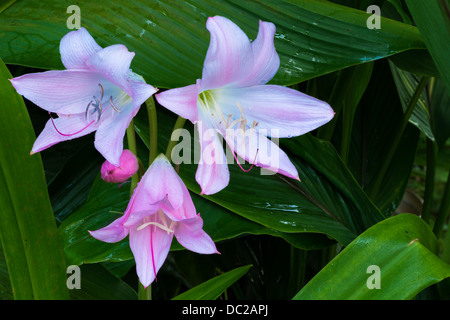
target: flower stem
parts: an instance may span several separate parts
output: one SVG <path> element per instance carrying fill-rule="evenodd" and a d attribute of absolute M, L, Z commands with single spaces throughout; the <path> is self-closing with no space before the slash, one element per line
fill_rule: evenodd
<path fill-rule="evenodd" d="M 151 285 L 149 285 L 146 289 L 139 281 L 138 292 L 138 300 L 152 300 L 152 294 Z"/>
<path fill-rule="evenodd" d="M 450 212 L 450 169 L 449 171 L 445 188 L 441 204 L 434 226 L 433 231 L 438 239 L 439 239 L 442 234 L 443 228 Z"/>
<path fill-rule="evenodd" d="M 422 214 L 422 218 L 425 222 L 429 223 L 430 218 L 431 214 L 431 206 L 433 202 L 433 197 L 435 178 L 436 159 L 437 151 L 437 146 L 436 142 L 432 141 L 433 140 L 427 138 L 427 144 L 426 153 L 427 157 L 426 162 L 426 174 L 424 198 L 423 205 Z"/>
<path fill-rule="evenodd" d="M 128 147 L 131 152 L 137 157 L 137 150 L 135 133 L 134 124 L 133 120 L 132 119 L 129 126 L 127 129 L 127 135 Z M 139 176 L 138 172 L 132 176 L 131 184 L 130 189 L 130 196 L 132 195 L 135 188 L 136 187 L 139 180 Z"/>
<path fill-rule="evenodd" d="M 290 290 L 289 295 L 293 296 L 298 293 L 298 292 L 304 285 L 306 267 L 307 251 L 295 247 L 291 245 L 290 258 L 290 269 L 289 282 Z"/>
<path fill-rule="evenodd" d="M 172 133 L 165 155 L 168 160 L 171 161 L 172 157 L 172 151 L 179 139 L 180 135 L 178 130 L 176 129 L 182 129 L 186 121 L 186 119 L 179 116 L 177 119 L 173 129 Z"/>
<path fill-rule="evenodd" d="M 148 113 L 149 126 L 150 132 L 149 157 L 149 167 L 155 158 L 156 158 L 157 154 L 157 145 L 158 141 L 157 136 L 158 129 L 157 128 L 157 114 L 154 99 L 152 95 L 146 102 L 147 109 Z"/>
<path fill-rule="evenodd" d="M 428 77 L 422 77 L 414 93 L 404 114 L 400 126 L 392 140 L 392 142 L 389 147 L 385 161 L 384 161 L 380 170 L 377 175 L 371 191 L 372 198 L 377 194 L 382 184 L 383 180 L 390 165 L 397 149 L 398 145 L 409 122 L 410 117 L 423 90 L 428 81 Z"/>

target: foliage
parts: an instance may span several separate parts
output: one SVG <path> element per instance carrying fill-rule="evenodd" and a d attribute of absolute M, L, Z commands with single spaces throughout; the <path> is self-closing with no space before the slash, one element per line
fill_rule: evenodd
<path fill-rule="evenodd" d="M 446 232 L 450 203 L 450 156 L 449 7 L 449 1 L 391 0 L 380 1 L 208 0 L 171 1 L 141 0 L 130 2 L 111 0 L 107 5 L 93 1 L 78 1 L 82 24 L 102 47 L 121 42 L 136 54 L 131 68 L 161 90 L 192 84 L 200 76 L 210 37 L 204 25 L 208 16 L 223 15 L 238 24 L 252 39 L 256 37 L 259 19 L 276 24 L 275 44 L 282 65 L 271 83 L 288 86 L 328 102 L 336 113 L 334 120 L 310 134 L 278 141 L 299 171 L 301 182 L 274 175 L 261 175 L 258 167 L 245 174 L 236 164 L 230 165 L 231 183 L 225 190 L 210 196 L 201 195 L 194 177 L 196 164 L 179 164 L 177 169 L 204 221 L 204 229 L 216 243 L 221 255 L 205 256 L 186 251 L 174 241 L 168 258 L 152 287 L 152 299 L 392 299 L 449 298 L 450 290 L 445 279 L 450 276 L 450 233 Z M 93 147 L 93 135 L 58 144 L 38 154 L 29 155 L 33 141 L 48 119 L 48 114 L 17 94 L 7 79 L 32 72 L 62 68 L 58 47 L 61 37 L 67 33 L 68 2 L 59 0 L 9 2 L 0 8 L 0 96 L 2 103 L 0 150 L 1 222 L 0 299 L 137 299 L 140 291 L 127 239 L 113 244 L 97 241 L 86 232 L 105 226 L 125 210 L 130 194 L 129 183 L 121 186 L 106 183 L 98 176 L 103 158 Z M 166 151 L 177 116 L 150 99 L 140 110 L 133 122 L 137 138 L 137 153 L 144 167 L 148 167 L 151 131 L 148 120 L 150 107 L 155 103 L 158 125 L 157 151 Z M 68 265 L 81 265 L 83 288 L 70 290 L 66 286 Z M 381 7 L 380 29 L 370 29 L 366 23 L 373 16 L 365 10 L 371 3 Z M 376 264 L 381 271 L 381 289 L 369 288 L 367 269 Z M 184 126 L 194 138 L 194 127 L 186 122 Z M 195 157 L 196 140 L 187 141 Z"/>

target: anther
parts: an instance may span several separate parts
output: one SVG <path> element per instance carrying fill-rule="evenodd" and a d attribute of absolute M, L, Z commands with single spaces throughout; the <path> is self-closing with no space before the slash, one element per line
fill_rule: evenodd
<path fill-rule="evenodd" d="M 116 112 L 120 113 L 122 111 L 116 107 L 113 102 L 113 98 L 111 95 L 109 101 L 111 106 Z"/>

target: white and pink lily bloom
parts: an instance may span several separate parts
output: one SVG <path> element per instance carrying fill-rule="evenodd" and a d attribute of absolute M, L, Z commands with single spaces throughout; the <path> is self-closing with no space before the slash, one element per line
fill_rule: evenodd
<path fill-rule="evenodd" d="M 130 64 L 135 54 L 120 44 L 112 45 L 102 49 L 91 36 L 86 29 L 81 28 L 76 31 L 72 31 L 63 37 L 60 43 L 60 51 L 62 62 L 67 70 L 57 70 L 28 74 L 11 79 L 12 84 L 19 93 L 43 109 L 58 115 L 56 119 L 51 118 L 33 145 L 31 154 L 41 151 L 57 143 L 86 135 L 95 131 L 95 148 L 110 162 L 118 167 L 123 148 L 123 139 L 127 128 L 131 120 L 137 113 L 141 104 L 147 100 L 157 89 L 145 83 L 144 79 L 130 70 Z"/>
<path fill-rule="evenodd" d="M 137 273 L 141 283 L 146 287 L 154 281 L 157 273 L 163 264 L 169 252 L 174 234 L 180 244 L 189 250 L 203 254 L 209 254 L 218 253 L 215 244 L 209 236 L 203 229 L 203 220 L 196 211 L 188 190 L 165 156 L 161 154 L 156 158 L 135 189 L 124 215 L 105 227 L 96 231 L 90 231 L 91 236 L 99 240 L 110 243 L 119 241 L 129 235 L 129 243 L 135 259 Z"/>
<path fill-rule="evenodd" d="M 280 61 L 274 45 L 275 26 L 271 23 L 260 21 L 257 38 L 252 42 L 240 28 L 230 20 L 220 16 L 208 18 L 206 26 L 210 33 L 210 43 L 203 66 L 202 77 L 195 84 L 162 92 L 156 95 L 158 102 L 171 111 L 199 125 L 201 154 L 195 178 L 201 187 L 203 194 L 214 194 L 229 184 L 229 173 L 225 155 L 220 137 L 223 137 L 233 153 L 238 155 L 250 163 L 298 180 L 298 172 L 286 154 L 267 137 L 280 138 L 302 135 L 330 121 L 335 114 L 328 104 L 298 91 L 282 86 L 265 84 L 277 73 Z"/>

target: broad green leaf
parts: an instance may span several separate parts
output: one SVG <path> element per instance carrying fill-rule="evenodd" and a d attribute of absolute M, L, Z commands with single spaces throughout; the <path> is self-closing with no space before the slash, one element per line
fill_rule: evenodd
<path fill-rule="evenodd" d="M 0 300 L 11 300 L 14 298 L 11 286 L 11 283 L 7 266 L 6 260 L 4 255 L 2 246 L 0 241 Z"/>
<path fill-rule="evenodd" d="M 382 165 L 386 160 L 389 144 L 399 127 L 403 114 L 402 107 L 388 63 L 384 61 L 376 61 L 374 67 L 371 80 L 358 108 L 353 126 L 352 137 L 348 166 L 366 193 L 372 195 L 371 199 L 386 217 L 394 212 L 403 196 L 413 166 L 419 135 L 419 130 L 411 124 L 408 125 L 399 144 L 395 154 L 383 179 L 382 188 L 375 192 L 373 186 Z M 335 136 L 339 139 L 339 130 Z"/>
<path fill-rule="evenodd" d="M 165 88 L 177 87 L 191 84 L 201 77 L 202 66 L 209 43 L 209 33 L 204 25 L 209 16 L 220 15 L 230 18 L 246 32 L 250 39 L 256 39 L 259 20 L 270 21 L 276 25 L 275 44 L 281 59 L 281 66 L 272 83 L 287 85 L 295 83 L 350 66 L 386 57 L 412 49 L 425 49 L 424 44 L 416 28 L 390 19 L 381 18 L 381 29 L 369 29 L 366 24 L 369 14 L 364 11 L 357 10 L 325 1 L 261 0 L 245 1 L 231 0 L 227 1 L 203 0 L 173 1 L 139 0 L 132 3 L 114 0 L 105 4 L 84 0 L 76 3 L 80 9 L 81 26 L 86 28 L 102 47 L 121 42 L 136 54 L 131 67 L 154 86 Z M 68 31 L 67 20 L 72 16 L 67 11 L 67 3 L 56 0 L 45 0 L 37 2 L 16 2 L 0 14 L 0 55 L 7 63 L 31 66 L 47 69 L 62 69 L 58 47 L 60 40 Z"/>
<path fill-rule="evenodd" d="M 90 134 L 88 142 L 83 145 L 69 157 L 57 174 L 48 184 L 48 188 L 54 214 L 57 221 L 61 222 L 69 215 L 84 204 L 88 196 L 91 187 L 100 170 L 101 165 L 105 160 L 95 148 L 93 142 L 93 136 Z M 74 146 L 69 142 L 67 147 Z M 58 146 L 64 146 L 65 142 Z M 46 155 L 47 150 L 43 152 Z"/>
<path fill-rule="evenodd" d="M 79 265 L 85 263 L 95 263 L 105 261 L 121 261 L 133 258 L 128 242 L 128 238 L 116 243 L 106 243 L 93 238 L 88 231 L 94 231 L 100 229 L 119 217 L 121 212 L 124 212 L 130 197 L 129 192 L 129 184 L 125 184 L 119 188 L 117 184 L 109 184 L 97 177 L 90 191 L 90 194 L 85 204 L 66 218 L 58 228 L 58 232 L 62 240 L 64 251 L 68 264 L 72 264 Z"/>
<path fill-rule="evenodd" d="M 450 20 L 447 0 L 437 1 L 405 0 L 411 14 L 435 63 L 447 90 L 447 94 L 450 95 L 450 60 L 447 58 L 450 51 Z"/>
<path fill-rule="evenodd" d="M 114 276 L 105 268 L 99 264 L 89 264 L 80 266 L 80 289 L 73 288 L 70 292 L 71 298 L 75 300 L 137 300 L 137 293 L 130 286 L 120 279 Z"/>
<path fill-rule="evenodd" d="M 300 300 L 309 299 L 313 300 L 326 299 L 346 300 L 355 299 L 367 299 L 388 300 L 411 299 L 425 288 L 450 276 L 450 266 L 435 255 L 438 246 L 438 242 L 428 225 L 419 217 L 409 214 L 400 214 L 379 223 L 370 228 L 357 238 L 317 274 L 294 298 Z M 379 267 L 378 271 L 372 271 L 371 266 Z M 379 280 L 380 288 L 372 287 Z M 379 275 L 379 279 L 375 279 Z"/>
<path fill-rule="evenodd" d="M 0 101 L 7 102 L 8 106 L 3 108 L 0 123 L 3 131 L 0 137 L 0 184 L 1 188 L 0 199 L 2 210 L 0 210 L 0 236 L 11 280 L 12 287 L 15 299 L 61 299 L 68 298 L 66 284 L 65 263 L 49 198 L 40 155 L 30 156 L 30 151 L 35 138 L 33 128 L 22 98 L 17 94 L 9 81 L 11 74 L 0 59 Z"/>
<path fill-rule="evenodd" d="M 214 300 L 218 298 L 224 291 L 245 274 L 253 266 L 249 265 L 247 266 L 240 267 L 215 277 L 185 292 L 173 298 L 172 300 Z"/>
<path fill-rule="evenodd" d="M 431 107 L 430 105 L 431 113 L 431 124 L 434 135 L 437 143 L 440 148 L 443 147 L 450 136 L 450 95 L 446 92 L 444 84 L 442 79 L 432 79 L 430 87 L 431 87 Z"/>
<path fill-rule="evenodd" d="M 406 110 L 410 100 L 414 93 L 420 80 L 417 76 L 406 71 L 400 70 L 391 63 L 390 66 L 404 112 Z M 425 90 L 421 95 L 411 116 L 409 121 L 419 128 L 427 137 L 434 141 L 435 139 L 431 128 L 430 109 L 427 100 Z"/>

